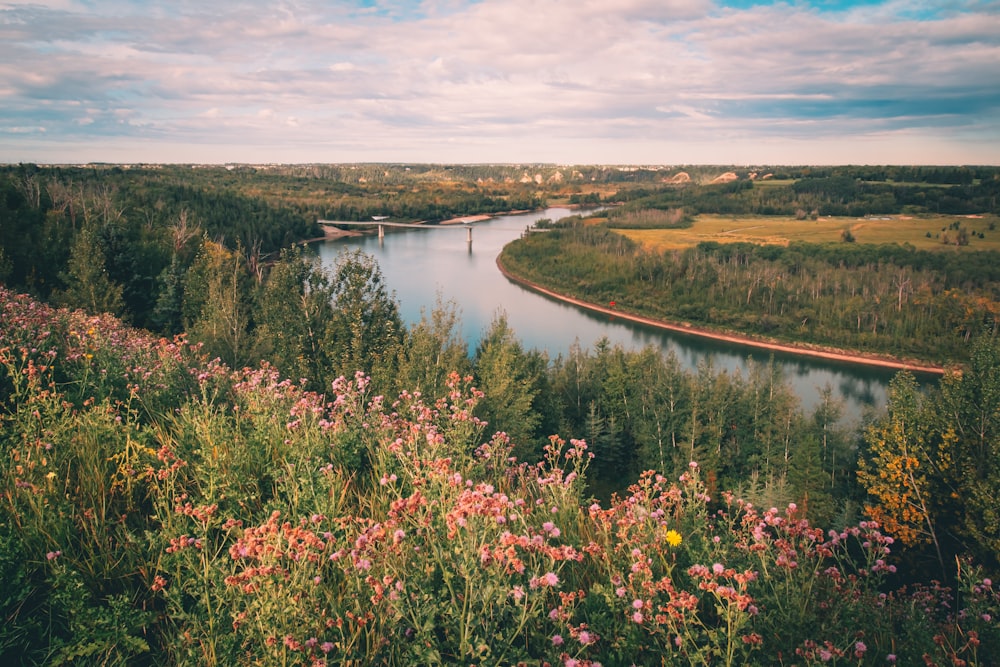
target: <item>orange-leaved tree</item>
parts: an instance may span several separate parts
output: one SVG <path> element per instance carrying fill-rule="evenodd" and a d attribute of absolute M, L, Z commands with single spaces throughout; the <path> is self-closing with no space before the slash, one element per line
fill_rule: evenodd
<path fill-rule="evenodd" d="M 928 423 L 918 385 L 911 374 L 904 372 L 896 376 L 890 384 L 887 415 L 869 426 L 864 435 L 866 450 L 859 459 L 858 472 L 859 480 L 868 493 L 870 501 L 865 506 L 865 512 L 888 532 L 907 545 L 932 544 L 943 569 L 943 562 L 937 528 L 939 513 L 938 501 L 941 497 L 942 470 L 950 466 L 945 439 L 936 439 L 939 445 L 935 447 L 928 436 Z"/>

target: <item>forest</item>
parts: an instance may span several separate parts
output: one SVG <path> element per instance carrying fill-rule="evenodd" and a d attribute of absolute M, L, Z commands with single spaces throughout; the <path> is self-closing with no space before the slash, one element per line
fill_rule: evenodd
<path fill-rule="evenodd" d="M 996 301 L 996 264 L 990 256 L 920 253 L 906 247 L 705 245 L 667 257 L 648 257 L 613 229 L 616 216 L 633 225 L 687 225 L 672 196 L 710 203 L 720 187 L 709 182 L 677 186 L 669 170 L 594 167 L 358 165 L 258 168 L 8 167 L 0 192 L 0 524 L 0 661 L 17 664 L 692 664 L 997 664 L 1000 560 L 1000 349 L 992 310 L 974 310 L 957 329 L 935 298 L 952 293 Z M 555 359 L 523 347 L 501 314 L 475 344 L 460 338 L 455 304 L 443 303 L 407 327 L 374 259 L 346 252 L 329 268 L 295 242 L 315 236 L 317 219 L 362 219 L 384 212 L 379 199 L 407 201 L 406 220 L 523 208 L 574 198 L 615 205 L 600 224 L 578 219 L 507 247 L 528 266 L 532 253 L 560 253 L 592 290 L 683 283 L 721 313 L 749 300 L 781 326 L 782 304 L 809 304 L 818 332 L 844 328 L 843 301 L 883 300 L 875 337 L 933 339 L 956 364 L 936 387 L 921 388 L 904 372 L 891 383 L 889 406 L 850 432 L 831 396 L 807 412 L 773 366 L 762 359 L 745 377 L 703 366 L 693 373 L 654 348 L 632 353 L 602 341 Z M 969 201 L 996 186 L 996 169 L 783 169 L 785 195 L 813 179 L 883 179 Z M 724 187 L 736 201 L 759 186 L 745 174 Z M 790 284 L 770 288 L 765 268 L 774 264 Z M 922 341 L 884 348 L 923 356 Z M 883 349 L 846 337 L 843 346 Z M 748 291 L 745 274 L 762 273 Z"/>

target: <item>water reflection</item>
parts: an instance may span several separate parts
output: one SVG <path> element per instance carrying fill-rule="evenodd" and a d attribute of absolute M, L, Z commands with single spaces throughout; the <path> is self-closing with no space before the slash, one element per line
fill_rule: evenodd
<path fill-rule="evenodd" d="M 431 312 L 440 298 L 460 305 L 462 333 L 472 351 L 499 311 L 505 312 L 511 326 L 525 347 L 547 351 L 551 359 L 567 353 L 575 341 L 586 349 L 602 338 L 633 351 L 653 346 L 667 353 L 673 353 L 684 368 L 692 370 L 707 362 L 716 370 L 748 375 L 750 363 L 773 361 L 807 410 L 818 404 L 825 387 L 844 402 L 847 421 L 858 421 L 867 409 L 884 406 L 887 386 L 895 370 L 858 366 L 766 351 L 658 329 L 583 310 L 523 288 L 507 280 L 497 269 L 494 261 L 504 245 L 519 236 L 528 225 L 541 218 L 557 219 L 576 212 L 563 208 L 551 208 L 544 211 L 514 216 L 502 216 L 473 225 L 472 244 L 467 243 L 467 230 L 462 226 L 424 230 L 404 229 L 387 232 L 381 244 L 375 235 L 347 238 L 318 244 L 318 251 L 324 262 L 330 264 L 344 248 L 361 250 L 377 259 L 389 288 L 395 292 L 403 318 L 409 325 L 420 321 L 422 311 Z"/>

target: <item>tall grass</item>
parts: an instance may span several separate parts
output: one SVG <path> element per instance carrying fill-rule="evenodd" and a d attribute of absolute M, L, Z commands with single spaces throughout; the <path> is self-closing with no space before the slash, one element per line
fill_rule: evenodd
<path fill-rule="evenodd" d="M 828 531 L 810 525 L 794 507 L 758 509 L 729 494 L 709 498 L 696 462 L 676 481 L 650 471 L 605 505 L 586 497 L 584 489 L 591 454 L 583 441 L 552 438 L 541 461 L 514 461 L 506 434 L 488 434 L 472 412 L 482 394 L 455 374 L 444 397 L 373 395 L 367 377 L 340 378 L 325 394 L 310 393 L 268 368 L 229 370 L 180 341 L 150 339 L 111 320 L 45 308 L 27 298 L 0 290 L 0 576 L 0 662 L 7 664 L 295 665 L 372 664 L 872 664 L 993 664 L 1000 652 L 997 588 L 971 564 L 959 563 L 957 588 L 930 583 L 893 591 L 894 541 L 873 522 Z"/>

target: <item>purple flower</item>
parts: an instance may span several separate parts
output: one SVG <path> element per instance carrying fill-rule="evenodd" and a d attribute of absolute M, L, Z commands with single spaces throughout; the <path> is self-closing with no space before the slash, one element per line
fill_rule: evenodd
<path fill-rule="evenodd" d="M 564 642 L 563 637 L 558 634 L 552 636 L 551 641 L 554 646 L 561 646 Z"/>
<path fill-rule="evenodd" d="M 51 551 L 46 554 L 46 556 L 47 560 L 51 561 L 57 558 L 62 555 L 60 554 L 63 552 L 56 550 L 58 551 Z"/>

